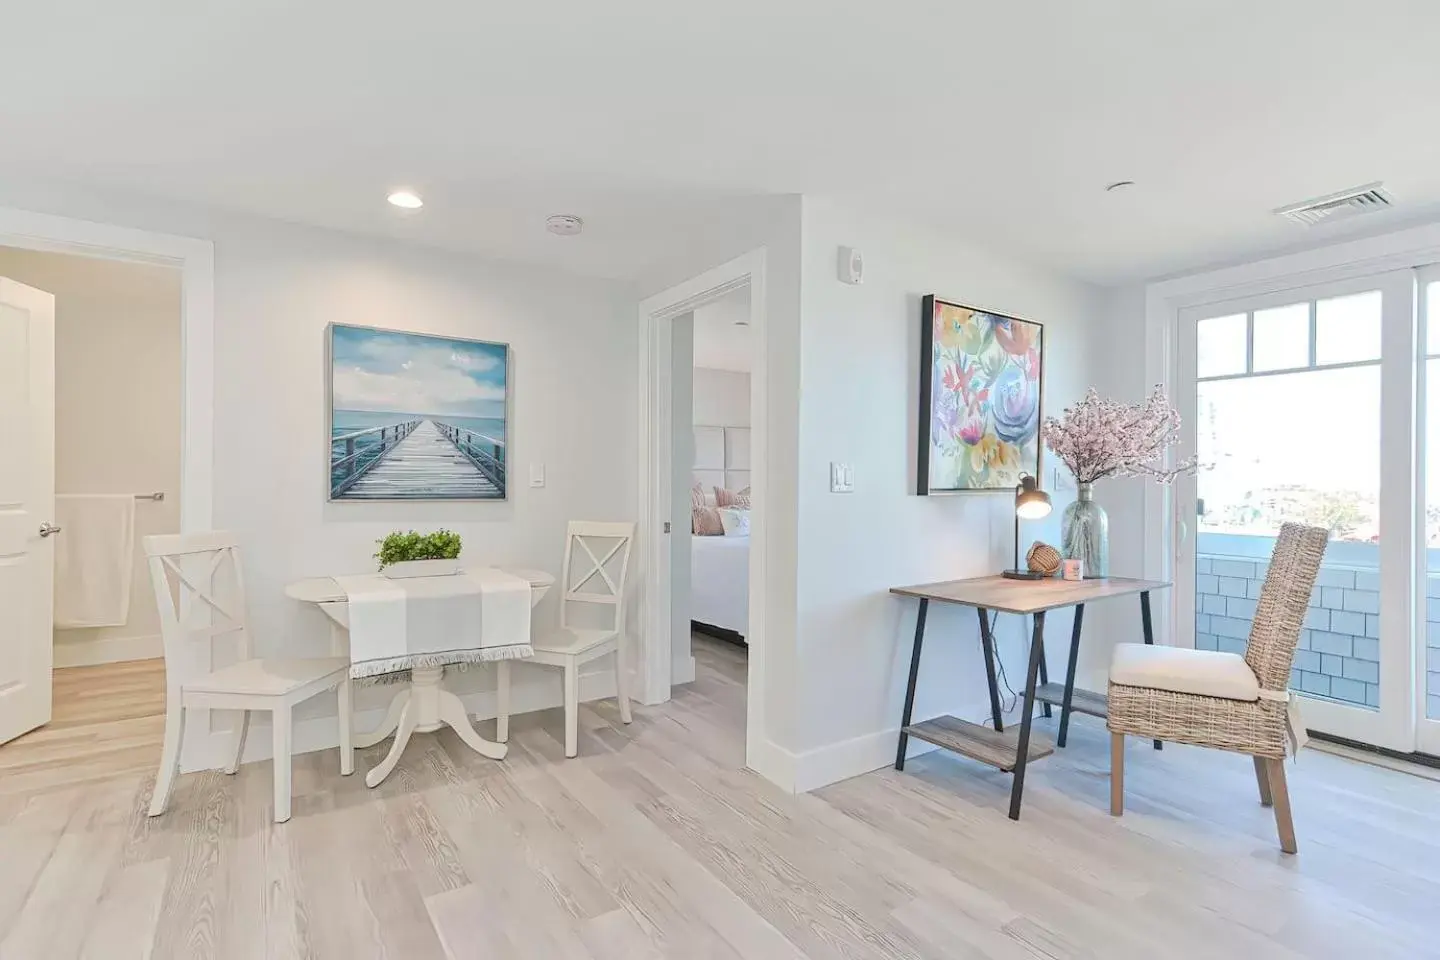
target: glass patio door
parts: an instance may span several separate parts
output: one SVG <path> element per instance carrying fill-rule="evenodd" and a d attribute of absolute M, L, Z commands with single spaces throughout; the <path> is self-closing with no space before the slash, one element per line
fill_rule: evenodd
<path fill-rule="evenodd" d="M 1417 369 L 1419 449 L 1417 487 L 1424 497 L 1417 518 L 1419 530 L 1417 548 L 1419 576 L 1416 618 L 1415 675 L 1417 726 L 1416 741 L 1418 751 L 1440 757 L 1440 265 L 1418 271 L 1421 360 Z"/>
<path fill-rule="evenodd" d="M 1306 725 L 1317 731 L 1406 752 L 1416 743 L 1417 512 L 1416 411 L 1416 274 L 1409 270 L 1188 308 L 1179 315 L 1175 401 L 1185 423 L 1185 455 L 1198 454 L 1202 470 L 1177 482 L 1174 499 L 1179 546 L 1175 560 L 1177 639 L 1200 648 L 1243 653 L 1276 533 L 1285 520 L 1326 526 L 1333 531 L 1302 631 L 1290 687 L 1304 696 Z M 1434 605 L 1440 615 L 1440 565 L 1437 561 Z M 1436 516 L 1440 522 L 1440 464 L 1437 460 Z M 1440 405 L 1437 401 L 1435 449 L 1440 452 Z"/>

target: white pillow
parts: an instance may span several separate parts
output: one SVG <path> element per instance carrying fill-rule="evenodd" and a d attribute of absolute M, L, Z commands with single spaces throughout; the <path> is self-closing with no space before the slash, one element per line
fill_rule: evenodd
<path fill-rule="evenodd" d="M 750 513 L 749 509 L 733 508 L 719 508 L 722 526 L 725 536 L 750 536 Z"/>

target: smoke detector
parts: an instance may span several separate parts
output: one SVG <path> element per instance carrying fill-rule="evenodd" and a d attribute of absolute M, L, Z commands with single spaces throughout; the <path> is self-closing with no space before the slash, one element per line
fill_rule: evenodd
<path fill-rule="evenodd" d="M 1272 212 L 1301 225 L 1314 225 L 1322 222 L 1342 219 L 1391 207 L 1392 199 L 1381 182 L 1375 182 L 1330 195 L 1279 208 Z"/>
<path fill-rule="evenodd" d="M 579 217 L 571 215 L 557 215 L 547 218 L 546 225 L 547 231 L 558 236 L 574 236 L 580 234 L 583 228 L 583 220 Z"/>

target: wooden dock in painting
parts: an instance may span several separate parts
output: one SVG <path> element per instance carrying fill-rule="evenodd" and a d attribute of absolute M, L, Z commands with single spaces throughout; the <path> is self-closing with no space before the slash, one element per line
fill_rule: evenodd
<path fill-rule="evenodd" d="M 436 421 L 425 419 L 331 439 L 333 451 L 336 443 L 346 443 L 346 455 L 332 467 L 332 498 L 352 500 L 433 499 L 499 499 L 504 497 L 504 442 Z M 366 459 L 366 454 L 374 452 L 374 445 L 356 447 L 356 438 L 368 434 L 379 435 L 379 455 Z M 337 467 L 343 471 L 338 479 L 335 475 Z"/>

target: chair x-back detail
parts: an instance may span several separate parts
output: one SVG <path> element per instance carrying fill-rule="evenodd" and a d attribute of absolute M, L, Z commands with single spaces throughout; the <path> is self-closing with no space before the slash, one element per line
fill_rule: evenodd
<path fill-rule="evenodd" d="M 632 721 L 629 696 L 628 643 L 625 627 L 626 589 L 628 581 L 628 563 L 634 536 L 634 523 L 573 521 L 569 524 L 561 578 L 560 623 L 558 630 L 540 631 L 533 640 L 534 657 L 529 662 L 562 667 L 566 725 L 565 750 L 567 758 L 578 754 L 578 695 L 579 667 L 588 662 L 611 653 L 615 655 L 615 678 L 620 719 L 626 724 Z M 504 660 L 498 664 L 498 694 L 497 739 L 504 743 L 508 738 L 510 663 Z M 610 606 L 609 624 L 596 627 L 579 625 L 574 605 Z"/>
<path fill-rule="evenodd" d="M 341 774 L 353 773 L 349 658 L 254 659 L 246 606 L 242 563 L 238 543 L 231 533 L 211 533 L 147 536 L 143 540 L 160 617 L 166 664 L 167 688 L 165 728 L 162 755 L 149 813 L 158 817 L 166 809 L 179 764 L 187 708 L 239 710 L 240 714 L 231 759 L 224 772 L 233 774 L 238 770 L 248 732 L 251 711 L 262 710 L 272 713 L 276 822 L 290 819 L 292 712 L 295 704 L 333 688 L 338 690 Z M 235 637 L 235 662 L 215 670 L 195 669 L 190 645 L 200 640 L 208 645 L 200 659 L 208 665 L 211 639 Z"/>

